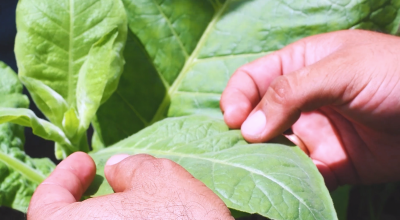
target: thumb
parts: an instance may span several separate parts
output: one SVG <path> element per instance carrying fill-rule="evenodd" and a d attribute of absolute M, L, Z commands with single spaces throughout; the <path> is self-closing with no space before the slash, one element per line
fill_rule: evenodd
<path fill-rule="evenodd" d="M 222 200 L 215 194 L 202 182 L 194 178 L 191 174 L 178 164 L 170 160 L 161 158 L 156 158 L 152 156 L 143 154 L 133 155 L 116 155 L 110 158 L 106 164 L 105 169 L 105 175 L 109 183 L 116 193 L 124 192 L 119 194 L 130 195 L 123 197 L 131 199 L 130 203 L 134 203 L 133 207 L 134 211 L 140 214 L 147 213 L 149 218 L 154 219 L 149 216 L 163 216 L 159 219 L 178 219 L 177 213 L 181 213 L 181 218 L 188 219 L 233 219 L 228 209 Z M 154 211 L 155 215 L 148 214 Z"/>
<path fill-rule="evenodd" d="M 39 185 L 31 199 L 28 211 L 28 219 L 46 219 L 50 216 L 49 212 L 60 209 L 79 200 L 92 181 L 95 175 L 95 170 L 96 168 L 94 163 L 90 156 L 82 152 L 76 152 L 61 162 L 55 169 L 50 176 Z"/>
<path fill-rule="evenodd" d="M 122 192 L 134 189 L 141 191 L 141 190 L 148 191 L 161 191 L 170 184 L 182 182 L 194 179 L 193 176 L 182 167 L 170 160 L 161 158 L 156 158 L 150 155 L 144 154 L 139 154 L 131 156 L 126 154 L 113 155 L 108 161 L 107 161 L 104 172 L 109 183 L 115 192 Z"/>
<path fill-rule="evenodd" d="M 108 160 L 104 169 L 104 172 L 108 182 L 115 192 L 122 192 L 130 190 L 135 186 L 137 182 L 147 182 L 149 177 L 153 179 L 157 177 L 159 173 L 156 173 L 156 171 L 161 171 L 163 167 L 159 162 L 161 161 L 150 155 L 144 154 L 140 154 L 132 156 L 127 154 L 119 154 L 113 156 Z M 152 180 L 149 181 L 153 182 Z"/>
<path fill-rule="evenodd" d="M 242 125 L 241 129 L 244 137 L 250 142 L 265 142 L 282 133 L 293 125 L 297 121 L 300 116 L 301 112 L 309 112 L 327 105 L 338 106 L 350 102 L 360 92 L 367 82 L 367 81 L 357 78 L 358 67 L 354 63 L 354 58 L 350 55 L 339 51 L 320 61 L 289 74 L 279 76 L 275 78 L 270 85 L 261 101 L 254 109 Z M 348 63 L 353 62 L 353 66 Z M 353 75 L 348 73 L 354 73 Z"/>

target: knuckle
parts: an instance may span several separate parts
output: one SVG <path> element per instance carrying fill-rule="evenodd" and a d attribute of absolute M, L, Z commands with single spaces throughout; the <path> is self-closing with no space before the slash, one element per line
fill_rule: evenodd
<path fill-rule="evenodd" d="M 159 159 L 153 158 L 148 158 L 150 159 L 143 160 L 140 165 L 140 167 L 141 169 L 146 171 L 147 173 L 158 174 L 163 170 L 163 166 Z"/>
<path fill-rule="evenodd" d="M 163 158 L 159 158 L 161 159 L 158 159 L 163 166 L 165 170 L 171 171 L 175 170 L 178 166 L 176 163 L 171 160 Z"/>
<path fill-rule="evenodd" d="M 276 104 L 285 106 L 289 104 L 291 95 L 293 92 L 291 83 L 288 77 L 286 76 L 280 76 L 273 81 L 267 91 L 267 100 Z"/>

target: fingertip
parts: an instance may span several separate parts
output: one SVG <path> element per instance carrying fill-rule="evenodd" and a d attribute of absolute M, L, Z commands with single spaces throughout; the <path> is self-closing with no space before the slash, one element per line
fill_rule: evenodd
<path fill-rule="evenodd" d="M 104 168 L 104 172 L 105 176 L 109 183 L 114 181 L 114 177 L 115 175 L 118 171 L 119 166 L 118 166 L 122 161 L 131 156 L 128 154 L 118 154 L 112 156 L 108 159 Z"/>
<path fill-rule="evenodd" d="M 94 161 L 88 154 L 81 152 L 77 152 L 72 154 L 60 163 L 51 174 L 51 175 L 42 182 L 37 188 L 31 200 L 29 208 L 30 212 L 34 213 L 50 206 L 54 208 L 59 208 L 72 203 L 79 201 L 83 193 L 89 186 L 94 179 L 96 168 Z"/>
<path fill-rule="evenodd" d="M 242 134 L 245 139 L 250 142 L 262 142 L 262 140 L 264 140 L 266 125 L 267 122 L 265 113 L 261 110 L 257 110 L 248 117 L 244 122 L 241 127 Z"/>
<path fill-rule="evenodd" d="M 232 129 L 239 129 L 242 125 L 244 121 L 245 121 L 251 110 L 251 107 L 250 107 L 246 105 L 238 105 L 234 106 L 231 106 L 227 107 L 223 114 L 224 114 L 224 120 L 228 127 Z"/>
<path fill-rule="evenodd" d="M 314 160 L 312 160 L 323 177 L 324 179 L 325 184 L 327 187 L 329 191 L 331 191 L 335 190 L 338 186 L 339 184 L 337 179 L 335 175 L 328 166 L 324 163 L 318 160 L 312 159 Z"/>
<path fill-rule="evenodd" d="M 64 160 L 57 166 L 56 170 L 65 170 L 73 173 L 80 181 L 85 191 L 87 187 L 88 187 L 94 178 L 96 171 L 96 167 L 95 163 L 91 157 L 86 153 L 82 152 L 75 152 L 68 157 Z"/>

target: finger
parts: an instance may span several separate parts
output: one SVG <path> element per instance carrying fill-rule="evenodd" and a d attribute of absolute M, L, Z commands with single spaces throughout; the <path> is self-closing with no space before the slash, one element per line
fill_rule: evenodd
<path fill-rule="evenodd" d="M 187 171 L 182 167 L 169 159 L 156 158 L 152 156 L 143 154 L 133 156 L 125 155 L 116 155 L 110 158 L 105 167 L 105 175 L 109 183 L 116 193 L 111 195 L 120 199 L 111 199 L 113 202 L 113 209 L 123 210 L 123 216 L 130 216 L 132 219 L 143 218 L 143 213 L 152 219 L 156 216 L 163 216 L 159 219 L 176 219 L 176 213 L 181 213 L 183 218 L 194 219 L 233 219 L 230 214 L 229 210 L 220 198 L 215 194 L 200 181 L 196 179 Z M 123 201 L 128 198 L 130 201 Z M 117 208 L 120 206 L 124 208 Z"/>
<path fill-rule="evenodd" d="M 221 100 L 221 109 L 224 113 L 224 117 L 225 121 L 229 127 L 234 128 L 240 127 L 252 110 L 259 102 L 265 94 L 273 80 L 282 75 L 288 74 L 313 64 L 323 59 L 334 52 L 349 45 L 353 46 L 359 43 L 360 36 L 365 35 L 365 31 L 353 30 L 349 31 L 342 31 L 331 33 L 312 36 L 293 43 L 282 49 L 243 66 L 236 71 L 228 82 L 227 86 L 222 95 Z"/>
<path fill-rule="evenodd" d="M 157 179 L 165 177 L 169 173 L 171 169 L 166 161 L 174 163 L 173 162 L 165 159 L 158 159 L 150 155 L 144 154 L 133 155 L 135 156 L 123 155 L 116 155 L 110 158 L 107 162 L 105 168 L 105 175 L 110 185 L 114 190 L 116 192 L 123 192 L 131 189 L 137 187 L 142 187 L 141 183 L 157 183 Z M 182 173 L 183 167 L 182 170 L 178 169 L 174 170 L 175 174 L 173 175 L 178 176 Z"/>
<path fill-rule="evenodd" d="M 285 73 L 282 69 L 282 61 L 292 57 L 302 62 L 304 56 L 302 54 L 302 42 L 299 42 L 289 47 L 257 60 L 249 64 L 243 66 L 236 71 L 230 79 L 226 88 L 222 94 L 220 105 L 223 112 L 225 121 L 230 128 L 239 128 L 253 109 L 254 109 L 264 95 L 273 79 Z M 296 68 L 301 68 L 302 64 L 300 62 L 296 64 Z"/>
<path fill-rule="evenodd" d="M 163 183 L 168 182 L 183 180 L 186 178 L 193 179 L 193 176 L 182 167 L 169 159 L 156 158 L 150 155 L 144 154 L 132 155 L 134 156 L 124 155 L 115 155 L 108 160 L 105 167 L 105 175 L 110 185 L 114 190 L 116 192 L 123 192 L 135 188 L 139 188 L 143 187 L 143 183 L 150 185 L 159 185 L 156 187 L 161 188 Z M 168 181 L 164 180 L 168 179 Z"/>
<path fill-rule="evenodd" d="M 342 133 L 346 129 L 344 123 L 350 123 L 331 108 L 321 108 L 320 110 L 302 114 L 300 118 L 292 127 L 294 133 L 301 138 L 310 153 L 308 154 L 313 160 L 318 161 L 328 168 L 332 172 L 320 172 L 324 177 L 327 186 L 331 186 L 339 184 L 355 184 L 359 182 L 357 178 L 357 173 L 352 163 L 352 159 L 348 154 L 343 141 L 344 137 L 337 129 L 339 127 Z M 351 135 L 353 140 L 357 139 L 355 135 Z M 355 141 L 350 146 L 355 147 Z M 347 131 L 349 135 L 352 131 Z"/>
<path fill-rule="evenodd" d="M 29 208 L 29 213 L 32 215 L 38 212 L 44 213 L 43 210 L 49 210 L 48 205 L 52 206 L 53 209 L 57 209 L 57 207 L 62 207 L 80 200 L 81 196 L 91 183 L 95 175 L 95 164 L 90 156 L 82 152 L 76 152 L 61 162 L 55 169 L 47 179 L 38 186 L 31 200 Z"/>
<path fill-rule="evenodd" d="M 268 88 L 265 95 L 261 101 L 242 125 L 242 133 L 246 140 L 253 142 L 264 142 L 282 133 L 293 125 L 300 116 L 301 112 L 309 112 L 326 105 L 338 106 L 351 101 L 368 84 L 368 77 L 359 77 L 359 70 L 364 68 L 357 66 L 357 56 L 350 56 L 345 52 L 337 52 L 316 63 L 289 74 L 277 77 Z M 348 72 L 353 73 L 349 76 Z"/>
<path fill-rule="evenodd" d="M 259 102 L 266 92 L 269 86 L 274 79 L 279 76 L 290 73 L 294 71 L 316 62 L 323 57 L 334 50 L 325 47 L 325 45 L 334 45 L 326 43 L 333 40 L 319 35 L 303 39 L 288 46 L 280 50 L 241 67 L 235 72 L 229 81 L 227 86 L 222 95 L 221 100 L 221 109 L 224 113 L 224 118 L 229 127 L 234 128 L 239 128 L 251 111 Z M 316 46 L 322 43 L 324 50 L 321 50 Z M 320 56 L 315 56 L 316 52 Z"/>

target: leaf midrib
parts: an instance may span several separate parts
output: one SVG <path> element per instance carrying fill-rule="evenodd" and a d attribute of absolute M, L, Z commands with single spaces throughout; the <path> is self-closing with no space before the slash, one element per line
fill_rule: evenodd
<path fill-rule="evenodd" d="M 128 149 L 134 151 L 130 153 L 139 154 L 143 153 L 145 154 L 158 155 L 173 156 L 181 158 L 188 158 L 208 161 L 214 164 L 219 164 L 233 167 L 238 168 L 263 177 L 267 179 L 276 184 L 283 189 L 288 192 L 294 197 L 302 204 L 308 209 L 315 219 L 317 219 L 313 211 L 302 198 L 278 180 L 260 171 L 247 166 L 242 166 L 237 164 L 231 163 L 224 161 L 205 157 L 201 157 L 197 155 L 180 153 L 175 152 L 158 150 L 148 149 Z M 108 154 L 112 152 L 116 152 L 120 153 L 123 152 L 124 148 L 121 147 L 117 148 L 109 148 L 94 154 L 99 155 L 104 154 Z"/>
<path fill-rule="evenodd" d="M 135 108 L 130 104 L 128 100 L 126 100 L 122 94 L 117 90 L 117 91 L 114 92 L 123 100 L 123 101 L 134 113 L 145 126 L 147 127 L 149 124 Z"/>
<path fill-rule="evenodd" d="M 203 46 L 211 31 L 214 27 L 216 23 L 223 13 L 230 2 L 232 0 L 226 0 L 226 1 L 212 19 L 203 34 L 191 55 L 190 56 L 185 63 L 182 69 L 178 75 L 178 76 L 172 85 L 168 90 L 168 92 L 165 96 L 162 102 L 156 112 L 156 113 L 150 123 L 151 124 L 161 119 L 163 114 L 166 110 L 169 105 L 170 97 L 171 96 L 176 92 L 179 86 L 185 77 L 187 73 L 189 68 L 197 61 L 199 53 Z"/>
<path fill-rule="evenodd" d="M 46 177 L 43 175 L 39 173 L 34 169 L 26 165 L 26 164 L 21 161 L 2 152 L 0 152 L 0 161 L 4 163 L 11 168 L 33 182 L 39 184 L 44 181 Z"/>
<path fill-rule="evenodd" d="M 73 38 L 74 32 L 73 33 L 74 29 L 74 0 L 70 0 L 69 2 L 70 2 L 69 6 L 70 6 L 69 10 L 70 16 L 69 38 L 69 57 L 68 76 L 68 104 L 72 104 L 73 92 L 74 94 L 73 87 L 73 44 L 74 36 Z"/>
<path fill-rule="evenodd" d="M 236 54 L 213 57 L 198 58 L 200 51 L 204 45 L 210 33 L 219 19 L 225 11 L 231 0 L 227 0 L 220 8 L 216 13 L 210 22 L 207 27 L 191 55 L 188 57 L 185 49 L 179 37 L 176 32 L 173 28 L 171 23 L 163 12 L 159 5 L 153 0 L 153 1 L 160 13 L 166 20 L 170 30 L 176 38 L 183 52 L 185 53 L 186 59 L 185 63 L 178 76 L 172 85 L 168 85 L 165 80 L 162 74 L 157 70 L 157 74 L 159 75 L 167 89 L 167 92 L 153 117 L 146 125 L 150 125 L 164 118 L 164 114 L 168 107 L 170 103 L 170 97 L 179 92 L 178 90 L 179 86 L 182 82 L 187 74 L 189 69 L 196 63 L 213 60 L 217 60 L 230 57 L 235 57 L 239 56 L 241 57 L 250 56 L 265 55 L 272 52 L 249 53 L 243 54 Z M 135 114 L 137 114 L 137 112 L 132 105 L 132 109 Z"/>

